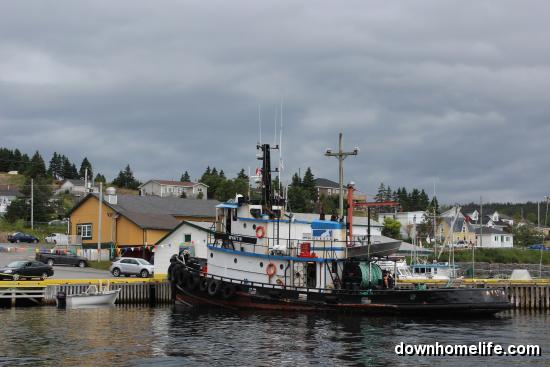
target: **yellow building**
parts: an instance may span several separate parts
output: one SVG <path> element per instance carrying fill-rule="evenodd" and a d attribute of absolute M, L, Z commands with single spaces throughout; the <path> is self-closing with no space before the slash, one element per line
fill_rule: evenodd
<path fill-rule="evenodd" d="M 183 220 L 202 221 L 214 222 L 215 216 L 215 206 L 220 203 L 215 200 L 207 200 L 185 199 L 174 197 L 138 196 L 134 195 L 117 195 L 113 188 L 108 188 L 101 205 L 101 236 L 99 240 L 99 194 L 89 194 L 78 203 L 70 212 L 70 234 L 81 235 L 83 247 L 96 247 L 99 241 L 104 248 L 137 247 L 152 246 L 163 237 Z"/>

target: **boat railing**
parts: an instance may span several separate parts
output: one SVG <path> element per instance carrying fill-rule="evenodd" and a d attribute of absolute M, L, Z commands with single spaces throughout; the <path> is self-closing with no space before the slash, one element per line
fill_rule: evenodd
<path fill-rule="evenodd" d="M 228 283 L 256 288 L 266 288 L 276 290 L 294 291 L 303 294 L 319 293 L 317 294 L 329 293 L 333 295 L 356 295 L 366 296 L 370 295 L 373 290 L 371 289 L 352 289 L 330 288 L 316 288 L 300 286 L 296 286 L 281 284 L 275 284 L 245 280 L 238 279 L 205 273 L 201 271 L 184 265 L 189 272 L 202 277 L 217 280 Z"/>
<path fill-rule="evenodd" d="M 295 239 L 291 238 L 279 239 L 267 238 L 261 243 L 255 240 L 253 244 L 244 240 L 239 240 L 239 238 L 245 238 L 248 236 L 236 234 L 232 234 L 230 238 L 216 239 L 214 235 L 210 235 L 208 240 L 209 244 L 218 247 L 231 249 L 245 251 L 246 247 L 252 248 L 252 252 L 257 253 L 268 253 L 274 255 L 280 254 L 288 256 L 315 257 L 319 252 L 325 255 L 334 255 L 331 257 L 337 257 L 336 252 L 344 251 L 349 246 L 347 242 L 328 238 L 318 238 L 314 237 L 302 239 Z"/>

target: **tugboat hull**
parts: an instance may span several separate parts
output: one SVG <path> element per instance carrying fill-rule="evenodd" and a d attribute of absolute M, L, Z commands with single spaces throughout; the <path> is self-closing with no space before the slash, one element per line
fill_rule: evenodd
<path fill-rule="evenodd" d="M 211 278 L 205 276 L 189 275 L 186 281 L 176 284 L 176 301 L 189 306 L 210 306 L 221 307 L 235 310 L 248 309 L 309 312 L 314 311 L 346 313 L 401 315 L 411 315 L 457 317 L 469 315 L 491 315 L 508 309 L 512 307 L 503 289 L 475 288 L 454 288 L 411 290 L 362 290 L 358 291 L 346 290 L 303 289 L 262 284 L 245 284 Z"/>

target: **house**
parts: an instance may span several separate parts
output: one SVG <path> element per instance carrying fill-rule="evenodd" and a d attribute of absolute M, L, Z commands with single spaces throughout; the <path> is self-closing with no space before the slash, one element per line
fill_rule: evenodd
<path fill-rule="evenodd" d="M 513 235 L 500 230 L 496 228 L 486 227 L 481 228 L 475 228 L 476 240 L 476 247 L 491 248 L 509 248 L 513 247 Z"/>
<path fill-rule="evenodd" d="M 339 183 L 323 178 L 315 178 L 314 181 L 314 185 L 319 197 L 323 196 L 327 197 L 335 195 L 339 195 L 340 190 L 339 189 Z M 345 197 L 347 194 L 347 190 L 346 185 L 343 185 L 343 191 Z"/>
<path fill-rule="evenodd" d="M 208 186 L 199 182 L 185 182 L 165 180 L 150 180 L 139 186 L 140 194 L 142 196 L 153 196 L 151 195 L 162 197 L 181 197 L 184 193 L 186 198 L 201 198 L 205 200 L 207 199 L 207 194 Z"/>
<path fill-rule="evenodd" d="M 76 196 L 84 196 L 88 192 L 99 193 L 99 186 L 92 186 L 92 182 L 88 180 L 88 190 L 86 190 L 86 184 L 85 180 L 75 179 L 67 179 L 62 182 L 61 186 L 55 191 L 55 195 L 67 192 Z"/>
<path fill-rule="evenodd" d="M 215 200 L 199 200 L 170 197 L 123 195 L 117 195 L 115 189 L 110 187 L 106 191 L 102 204 L 101 227 L 101 238 L 98 238 L 99 212 L 99 195 L 91 192 L 70 211 L 70 234 L 82 235 L 83 247 L 96 247 L 98 242 L 107 248 L 136 247 L 138 251 L 143 251 L 142 247 L 151 246 L 184 220 L 213 222 L 215 218 L 215 207 L 219 202 Z"/>
<path fill-rule="evenodd" d="M 177 254 L 182 250 L 186 249 L 190 252 L 191 256 L 202 258 L 207 258 L 207 245 L 209 236 L 214 234 L 212 228 L 214 222 L 205 222 L 189 221 L 183 220 L 174 228 L 155 243 L 155 275 L 166 274 L 169 264 L 169 259 L 173 254 Z"/>
<path fill-rule="evenodd" d="M 455 219 L 447 216 L 442 218 L 442 219 L 438 225 L 439 232 L 437 236 L 443 240 L 443 242 L 455 244 L 462 240 L 466 244 L 474 245 L 476 240 L 475 229 L 475 225 L 471 224 L 471 218 L 459 215 Z"/>
<path fill-rule="evenodd" d="M 0 185 L 0 216 L 4 216 L 6 214 L 7 210 L 11 203 L 15 199 L 23 196 L 15 186 L 9 185 Z"/>
<path fill-rule="evenodd" d="M 412 238 L 415 236 L 414 231 L 414 226 L 422 223 L 426 218 L 426 211 L 412 211 L 410 212 L 402 212 L 380 213 L 378 215 L 378 222 L 383 223 L 385 218 L 388 217 L 396 220 L 401 223 L 400 231 L 402 238 Z"/>
<path fill-rule="evenodd" d="M 339 196 L 339 184 L 331 180 L 323 178 L 315 178 L 314 181 L 314 186 L 317 192 L 318 199 L 322 196 L 328 197 L 333 196 Z M 353 198 L 354 201 L 365 202 L 367 199 L 366 195 L 360 194 L 356 191 L 354 191 Z M 346 185 L 343 185 L 343 190 L 342 190 L 344 197 L 347 197 L 348 191 Z M 355 210 L 362 211 L 366 211 L 366 208 L 357 206 Z"/>

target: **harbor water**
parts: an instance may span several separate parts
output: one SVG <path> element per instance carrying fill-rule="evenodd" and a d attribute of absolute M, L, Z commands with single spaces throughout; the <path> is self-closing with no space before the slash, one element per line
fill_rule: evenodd
<path fill-rule="evenodd" d="M 0 340 L 0 366 L 179 366 L 183 365 L 256 366 L 345 365 L 393 366 L 550 366 L 550 312 L 509 311 L 488 319 L 456 320 L 400 318 L 396 317 L 370 317 L 354 315 L 281 314 L 277 313 L 236 313 L 212 310 L 189 310 L 175 306 L 153 308 L 133 306 L 61 310 L 50 307 L 0 309 L 0 322 L 2 333 Z M 476 344 L 480 342 L 491 342 L 504 345 L 515 344 L 538 344 L 542 350 L 542 357 L 479 357 L 439 357 L 397 356 L 394 347 L 402 342 L 408 344 Z"/>

